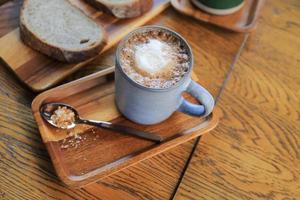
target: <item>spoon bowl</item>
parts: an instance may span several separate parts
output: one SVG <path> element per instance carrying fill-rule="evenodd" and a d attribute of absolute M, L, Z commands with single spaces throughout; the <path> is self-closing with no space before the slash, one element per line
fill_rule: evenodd
<path fill-rule="evenodd" d="M 49 103 L 42 105 L 40 108 L 40 112 L 44 120 L 46 121 L 53 126 L 57 128 L 64 129 L 73 129 L 76 125 L 76 124 L 80 123 L 81 119 L 80 120 L 79 114 L 77 110 L 71 106 L 67 104 L 61 103 Z M 51 118 L 51 117 L 54 113 L 59 107 L 65 107 L 70 110 L 74 113 L 74 122 L 71 123 L 66 126 L 62 127 L 58 126 Z"/>

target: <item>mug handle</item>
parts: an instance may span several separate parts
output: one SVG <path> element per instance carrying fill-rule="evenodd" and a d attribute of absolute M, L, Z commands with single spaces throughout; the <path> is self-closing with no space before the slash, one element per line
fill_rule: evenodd
<path fill-rule="evenodd" d="M 194 81 L 192 80 L 185 91 L 197 99 L 197 101 L 202 105 L 193 104 L 186 100 L 182 97 L 182 101 L 180 107 L 179 105 L 178 111 L 179 111 L 192 116 L 202 116 L 204 117 L 208 115 L 212 112 L 214 105 L 215 104 L 214 99 L 210 93 L 203 87 Z"/>

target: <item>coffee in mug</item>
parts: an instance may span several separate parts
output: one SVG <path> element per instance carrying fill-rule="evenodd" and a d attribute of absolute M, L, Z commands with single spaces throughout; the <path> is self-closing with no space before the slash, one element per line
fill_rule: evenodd
<path fill-rule="evenodd" d="M 187 42 L 177 33 L 164 27 L 156 26 L 146 26 L 138 29 L 132 32 L 123 39 L 118 46 L 116 54 L 115 85 L 115 99 L 117 107 L 124 116 L 134 122 L 147 125 L 154 124 L 164 121 L 176 111 L 197 117 L 203 117 L 208 115 L 212 112 L 214 105 L 214 100 L 211 94 L 207 90 L 197 83 L 191 80 L 191 74 L 193 63 L 193 57 L 191 49 Z M 188 92 L 198 100 L 200 104 L 193 104 L 184 99 L 182 95 L 183 92 Z"/>
<path fill-rule="evenodd" d="M 145 32 L 134 34 L 125 42 L 123 47 L 120 52 L 120 63 L 123 70 L 126 74 L 129 77 L 137 83 L 149 88 L 168 88 L 176 84 L 188 72 L 190 59 L 188 52 L 180 40 L 170 33 L 160 29 L 156 29 Z"/>

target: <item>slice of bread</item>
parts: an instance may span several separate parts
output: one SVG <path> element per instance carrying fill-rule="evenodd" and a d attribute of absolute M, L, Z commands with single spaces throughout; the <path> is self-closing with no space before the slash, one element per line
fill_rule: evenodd
<path fill-rule="evenodd" d="M 24 0 L 20 16 L 20 32 L 22 41 L 32 48 L 60 61 L 67 62 L 78 62 L 97 56 L 106 43 L 106 34 L 103 28 L 87 16 L 77 8 L 70 4 L 68 0 Z"/>
<path fill-rule="evenodd" d="M 148 11 L 152 8 L 153 0 L 84 0 L 93 6 L 98 9 L 109 13 L 113 15 L 118 18 L 131 18 L 139 16 Z"/>

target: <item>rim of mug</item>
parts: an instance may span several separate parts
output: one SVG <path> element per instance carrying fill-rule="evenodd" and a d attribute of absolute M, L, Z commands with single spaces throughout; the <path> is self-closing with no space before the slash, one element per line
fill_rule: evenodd
<path fill-rule="evenodd" d="M 160 92 L 167 91 L 174 89 L 178 87 L 189 77 L 192 70 L 194 64 L 194 60 L 192 50 L 189 44 L 188 43 L 180 34 L 173 30 L 163 26 L 155 25 L 146 25 L 148 26 L 143 26 L 136 29 L 127 34 L 120 42 L 118 45 L 116 52 L 116 66 L 129 82 L 135 86 L 136 86 L 143 89 Z M 126 74 L 121 66 L 120 59 L 120 52 L 123 47 L 125 42 L 133 35 L 140 32 L 146 32 L 154 29 L 160 29 L 166 31 L 170 33 L 180 40 L 186 46 L 188 53 L 190 57 L 189 68 L 188 70 L 181 79 L 180 81 L 179 81 L 175 84 L 169 87 L 165 88 L 151 88 L 140 84 L 133 80 Z"/>

